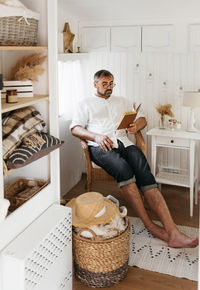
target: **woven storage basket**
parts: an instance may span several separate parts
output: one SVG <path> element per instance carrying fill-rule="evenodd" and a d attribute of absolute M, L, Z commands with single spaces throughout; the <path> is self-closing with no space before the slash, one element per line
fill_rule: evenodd
<path fill-rule="evenodd" d="M 73 253 L 74 259 L 75 275 L 85 284 L 92 287 L 105 287 L 112 286 L 120 282 L 126 276 L 128 269 L 129 248 L 130 232 L 130 227 L 129 222 L 126 216 L 126 229 L 113 238 L 105 239 L 101 238 L 93 233 L 94 239 L 89 239 L 79 236 L 82 230 L 77 233 L 73 232 Z"/>
<path fill-rule="evenodd" d="M 11 207 L 14 210 L 32 197 L 42 189 L 49 183 L 43 180 L 31 179 L 20 179 L 16 181 L 16 182 L 5 188 L 4 193 L 5 198 L 6 198 L 10 201 Z M 26 189 L 26 194 L 23 195 L 22 193 L 25 192 Z M 21 196 L 19 195 L 22 194 Z M 35 190 L 34 188 L 35 186 Z"/>
<path fill-rule="evenodd" d="M 27 20 L 29 24 L 28 25 L 24 18 L 17 16 L 11 16 L 9 17 L 0 17 L 0 44 L 1 46 L 5 45 L 10 46 L 33 46 L 37 45 L 38 20 L 37 20 L 33 18 L 28 18 Z"/>

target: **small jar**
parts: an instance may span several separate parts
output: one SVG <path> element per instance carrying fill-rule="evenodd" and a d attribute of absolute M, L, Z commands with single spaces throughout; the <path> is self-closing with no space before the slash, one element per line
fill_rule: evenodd
<path fill-rule="evenodd" d="M 169 128 L 172 130 L 174 130 L 176 127 L 177 120 L 173 119 L 169 119 L 168 123 L 169 121 Z"/>
<path fill-rule="evenodd" d="M 180 121 L 177 121 L 176 125 L 176 129 L 180 130 L 182 125 Z"/>
<path fill-rule="evenodd" d="M 9 103 L 16 103 L 18 102 L 17 91 L 18 90 L 7 90 L 6 93 L 6 102 Z"/>

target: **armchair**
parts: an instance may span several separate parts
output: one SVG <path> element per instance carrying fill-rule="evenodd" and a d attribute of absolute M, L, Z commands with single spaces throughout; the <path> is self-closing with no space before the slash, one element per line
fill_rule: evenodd
<path fill-rule="evenodd" d="M 85 157 L 86 161 L 87 169 L 87 186 L 86 184 L 87 191 L 91 191 L 91 186 L 93 181 L 94 182 L 96 180 L 106 180 L 104 181 L 110 180 L 110 181 L 114 180 L 114 178 L 108 174 L 105 170 L 98 166 L 93 162 L 91 161 L 88 146 L 85 140 L 80 139 L 81 145 L 84 152 Z M 146 156 L 146 144 L 145 142 L 142 134 L 139 130 L 136 134 L 136 145 Z"/>

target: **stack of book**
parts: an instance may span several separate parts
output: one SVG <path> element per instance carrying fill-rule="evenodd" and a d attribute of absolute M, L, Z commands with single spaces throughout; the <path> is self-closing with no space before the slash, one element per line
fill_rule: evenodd
<path fill-rule="evenodd" d="M 12 90 L 16 90 L 17 92 L 17 97 L 33 97 L 33 85 L 32 81 L 3 81 L 3 83 L 2 98 L 5 98 L 6 96 L 6 92 Z"/>

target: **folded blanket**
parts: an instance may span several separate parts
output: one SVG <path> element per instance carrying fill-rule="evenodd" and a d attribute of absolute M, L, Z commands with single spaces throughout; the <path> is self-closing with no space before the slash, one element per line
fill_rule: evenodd
<path fill-rule="evenodd" d="M 33 106 L 30 106 L 25 108 L 13 111 L 8 117 L 3 118 L 2 123 L 3 148 L 3 158 L 6 159 L 14 150 L 21 142 L 23 138 L 37 131 L 42 131 L 45 125 L 45 123 L 42 118 L 40 114 Z"/>

